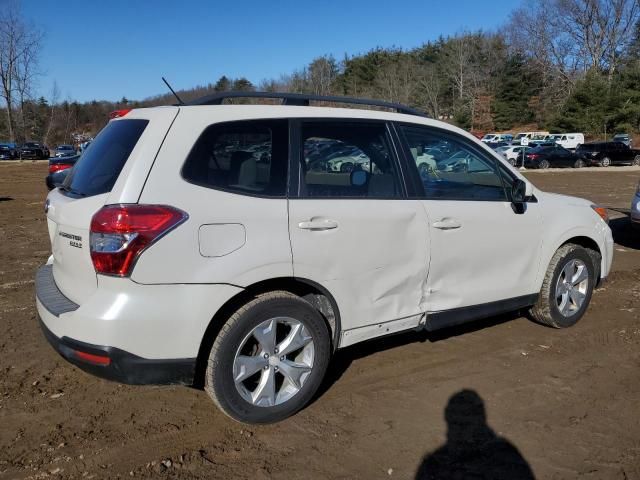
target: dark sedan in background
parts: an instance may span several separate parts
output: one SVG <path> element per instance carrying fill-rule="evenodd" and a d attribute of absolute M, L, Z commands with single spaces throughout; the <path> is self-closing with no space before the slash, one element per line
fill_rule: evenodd
<path fill-rule="evenodd" d="M 15 143 L 0 143 L 0 159 L 8 160 L 15 159 L 19 157 L 17 146 Z"/>
<path fill-rule="evenodd" d="M 640 165 L 640 150 L 633 149 L 621 142 L 594 142 L 581 145 L 576 151 L 581 154 L 586 158 L 589 165 L 596 165 L 606 167 L 613 165 Z"/>
<path fill-rule="evenodd" d="M 37 142 L 25 142 L 20 148 L 19 152 L 22 159 L 48 159 L 50 155 L 49 150 L 47 146 Z"/>
<path fill-rule="evenodd" d="M 55 150 L 54 155 L 56 157 L 71 157 L 77 155 L 76 148 L 72 145 L 66 144 L 62 144 L 64 145 L 58 145 Z"/>
<path fill-rule="evenodd" d="M 550 146 L 538 146 L 528 151 L 524 160 L 524 167 L 540 169 L 566 167 L 580 168 L 587 165 L 587 161 L 581 153 L 575 153 L 559 145 L 555 144 Z"/>
<path fill-rule="evenodd" d="M 75 156 L 67 157 L 57 157 L 49 159 L 49 173 L 45 179 L 48 189 L 51 190 L 63 182 L 67 175 L 80 157 L 81 156 L 76 154 Z"/>

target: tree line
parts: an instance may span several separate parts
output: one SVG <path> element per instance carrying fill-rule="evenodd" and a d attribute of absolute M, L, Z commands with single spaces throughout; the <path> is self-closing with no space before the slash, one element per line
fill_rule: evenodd
<path fill-rule="evenodd" d="M 431 41 L 412 49 L 374 47 L 364 54 L 346 55 L 340 60 L 328 54 L 314 59 L 307 65 L 291 73 L 254 84 L 245 78 L 220 77 L 217 81 L 177 92 L 185 100 L 225 90 L 290 92 L 344 95 L 374 98 L 403 103 L 422 110 L 432 116 L 474 131 L 505 130 L 524 128 L 582 132 L 592 136 L 601 136 L 607 132 L 640 133 L 640 5 L 638 0 L 534 0 L 513 11 L 505 24 L 495 31 L 463 32 Z M 176 103 L 171 93 L 132 102 L 124 98 L 116 102 L 97 101 L 80 103 L 59 98 L 59 90 L 55 86 L 48 98 L 31 96 L 37 72 L 37 62 L 42 37 L 32 25 L 29 29 L 16 8 L 11 15 L 0 15 L 0 79 L 4 104 L 0 122 L 0 138 L 33 139 L 51 143 L 70 142 L 74 134 L 94 134 L 108 121 L 108 113 L 114 109 Z"/>

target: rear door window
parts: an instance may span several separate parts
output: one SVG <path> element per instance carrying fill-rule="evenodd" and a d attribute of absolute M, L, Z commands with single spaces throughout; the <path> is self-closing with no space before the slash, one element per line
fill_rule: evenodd
<path fill-rule="evenodd" d="M 143 119 L 113 120 L 103 129 L 78 161 L 63 183 L 62 189 L 70 194 L 84 197 L 102 194 L 110 192 L 127 160 L 149 122 Z"/>
<path fill-rule="evenodd" d="M 354 122 L 338 120 L 334 121 L 303 121 L 301 132 L 302 140 L 301 170 L 302 168 L 301 196 L 309 198 L 402 198 L 402 193 L 388 134 L 385 123 L 379 122 Z"/>

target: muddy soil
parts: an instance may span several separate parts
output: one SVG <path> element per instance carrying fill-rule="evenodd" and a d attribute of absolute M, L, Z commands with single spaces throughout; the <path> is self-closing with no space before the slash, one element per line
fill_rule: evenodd
<path fill-rule="evenodd" d="M 579 324 L 568 330 L 547 329 L 517 314 L 484 320 L 470 326 L 430 334 L 411 333 L 385 338 L 341 351 L 332 363 L 330 374 L 317 399 L 295 417 L 276 425 L 249 427 L 234 422 L 216 410 L 203 391 L 184 387 L 129 387 L 94 378 L 65 362 L 48 346 L 39 329 L 34 304 L 33 271 L 49 257 L 49 243 L 43 211 L 45 163 L 0 163 L 0 478 L 144 478 L 335 479 L 414 478 L 432 471 L 444 478 L 468 478 L 462 474 L 479 473 L 474 478 L 605 479 L 640 479 L 640 234 L 632 232 L 625 214 L 640 173 L 638 169 L 527 173 L 534 183 L 546 190 L 583 196 L 615 209 L 612 222 L 616 244 L 614 268 L 608 282 L 595 293 L 589 311 Z"/>

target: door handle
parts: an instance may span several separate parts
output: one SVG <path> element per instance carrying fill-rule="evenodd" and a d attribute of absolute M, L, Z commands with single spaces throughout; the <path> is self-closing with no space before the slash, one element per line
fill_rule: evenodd
<path fill-rule="evenodd" d="M 334 229 L 338 227 L 338 223 L 336 221 L 328 219 L 319 219 L 315 220 L 313 219 L 309 221 L 305 221 L 298 223 L 298 228 L 306 230 L 319 231 Z"/>
<path fill-rule="evenodd" d="M 433 223 L 433 227 L 438 229 L 445 230 L 449 230 L 461 228 L 462 224 L 458 220 L 450 218 L 444 218 L 440 220 Z"/>

